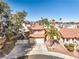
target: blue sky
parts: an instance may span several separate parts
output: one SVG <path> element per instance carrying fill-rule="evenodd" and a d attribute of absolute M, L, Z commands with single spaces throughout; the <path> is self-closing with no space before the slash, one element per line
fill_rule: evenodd
<path fill-rule="evenodd" d="M 63 21 L 73 21 L 78 22 L 79 20 L 79 0 L 5 0 L 10 6 L 13 11 L 14 14 L 17 10 L 18 11 L 24 10 L 28 12 L 28 14 L 26 18 L 27 19 L 31 21 L 41 20 L 40 19 L 41 17 L 48 18 L 50 20 L 54 18 L 55 19 L 58 21 L 59 21 L 59 18 L 63 18 Z"/>

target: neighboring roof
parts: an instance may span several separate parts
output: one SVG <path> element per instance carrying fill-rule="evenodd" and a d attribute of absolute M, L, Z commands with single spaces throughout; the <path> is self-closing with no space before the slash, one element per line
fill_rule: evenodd
<path fill-rule="evenodd" d="M 60 29 L 61 36 L 64 38 L 79 38 L 79 28 L 64 28 Z"/>
<path fill-rule="evenodd" d="M 33 26 L 29 29 L 36 30 L 45 30 L 48 29 L 43 27 L 43 26 Z"/>
<path fill-rule="evenodd" d="M 61 44 L 53 44 L 51 48 L 50 47 L 48 47 L 48 50 L 52 52 L 57 52 L 57 53 L 60 53 L 71 56 L 71 57 L 75 57 L 79 59 L 79 52 L 77 50 L 75 50 L 73 52 L 70 52 L 67 49 L 63 47 L 64 45 L 63 46 Z M 70 59 L 72 59 L 72 58 L 70 58 Z M 69 59 L 69 58 L 68 59 Z"/>
<path fill-rule="evenodd" d="M 45 38 L 45 35 L 43 34 L 30 34 L 30 36 L 28 37 L 35 38 Z"/>
<path fill-rule="evenodd" d="M 79 22 L 78 24 L 75 25 L 79 26 Z"/>

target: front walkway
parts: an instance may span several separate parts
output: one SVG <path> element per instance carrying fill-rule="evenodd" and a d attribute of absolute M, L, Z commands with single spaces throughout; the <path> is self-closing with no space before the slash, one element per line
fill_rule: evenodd
<path fill-rule="evenodd" d="M 48 52 L 48 50 L 45 44 L 37 44 L 33 47 L 32 51 L 30 51 L 27 55 L 40 54 L 44 54 L 42 53 Z"/>

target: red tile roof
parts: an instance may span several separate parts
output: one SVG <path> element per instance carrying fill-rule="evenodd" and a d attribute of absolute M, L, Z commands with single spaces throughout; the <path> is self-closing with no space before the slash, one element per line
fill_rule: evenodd
<path fill-rule="evenodd" d="M 48 29 L 43 27 L 43 26 L 33 26 L 29 29 L 36 30 L 45 30 Z"/>
<path fill-rule="evenodd" d="M 43 34 L 30 34 L 30 36 L 28 37 L 35 38 L 45 38 L 45 35 Z"/>
<path fill-rule="evenodd" d="M 72 52 L 70 52 L 60 44 L 53 44 L 51 49 L 48 45 L 47 47 L 49 51 L 54 52 L 62 53 L 67 55 L 75 57 L 79 59 L 79 52 L 75 50 Z"/>
<path fill-rule="evenodd" d="M 64 38 L 79 38 L 79 28 L 64 28 L 60 29 L 61 36 Z"/>

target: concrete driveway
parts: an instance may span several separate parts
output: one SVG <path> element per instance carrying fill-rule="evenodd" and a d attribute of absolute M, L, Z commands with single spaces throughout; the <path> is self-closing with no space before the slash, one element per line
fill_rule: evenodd
<path fill-rule="evenodd" d="M 30 46 L 25 44 L 18 44 L 20 45 L 16 45 L 13 49 L 5 58 L 6 59 L 18 58 L 19 57 L 24 56 L 26 52 L 24 51 L 29 48 L 30 48 Z"/>

